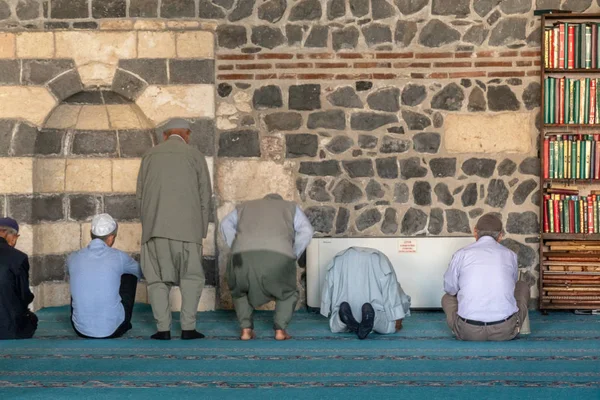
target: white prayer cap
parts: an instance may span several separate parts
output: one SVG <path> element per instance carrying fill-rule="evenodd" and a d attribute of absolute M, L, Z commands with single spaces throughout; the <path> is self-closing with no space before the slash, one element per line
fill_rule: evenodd
<path fill-rule="evenodd" d="M 91 233 L 98 237 L 104 237 L 111 234 L 115 232 L 117 228 L 117 224 L 115 220 L 108 214 L 103 213 L 95 216 L 92 221 Z"/>

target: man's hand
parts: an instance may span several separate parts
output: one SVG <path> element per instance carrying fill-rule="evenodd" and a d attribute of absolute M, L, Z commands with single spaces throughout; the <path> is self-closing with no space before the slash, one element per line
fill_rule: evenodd
<path fill-rule="evenodd" d="M 400 319 L 398 320 L 396 320 L 395 326 L 396 332 L 400 331 L 402 328 L 402 321 L 404 320 Z"/>

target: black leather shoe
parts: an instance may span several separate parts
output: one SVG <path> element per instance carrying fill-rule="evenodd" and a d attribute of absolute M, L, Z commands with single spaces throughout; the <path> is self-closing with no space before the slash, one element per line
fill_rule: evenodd
<path fill-rule="evenodd" d="M 171 340 L 171 335 L 170 331 L 159 331 L 157 332 L 151 336 L 151 339 L 160 340 Z"/>
<path fill-rule="evenodd" d="M 358 337 L 362 340 L 366 338 L 373 329 L 374 323 L 375 311 L 370 303 L 365 303 L 362 307 L 362 319 L 357 332 Z"/>
<path fill-rule="evenodd" d="M 205 335 L 195 330 L 182 330 L 181 340 L 185 340 L 200 339 L 205 338 Z"/>
<path fill-rule="evenodd" d="M 340 304 L 339 313 L 340 319 L 347 327 L 350 331 L 356 333 L 359 327 L 359 323 L 355 319 L 352 313 L 350 306 L 347 302 L 343 302 Z"/>

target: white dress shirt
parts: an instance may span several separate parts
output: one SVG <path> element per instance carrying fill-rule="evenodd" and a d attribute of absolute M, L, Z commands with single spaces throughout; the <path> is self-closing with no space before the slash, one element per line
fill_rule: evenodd
<path fill-rule="evenodd" d="M 514 294 L 515 286 L 518 276 L 517 254 L 495 241 L 492 237 L 484 236 L 475 243 L 460 250 L 455 253 L 444 276 L 444 291 L 450 295 L 457 295 L 458 303 L 458 315 L 462 318 L 484 322 L 498 321 L 507 318 L 518 311 Z"/>

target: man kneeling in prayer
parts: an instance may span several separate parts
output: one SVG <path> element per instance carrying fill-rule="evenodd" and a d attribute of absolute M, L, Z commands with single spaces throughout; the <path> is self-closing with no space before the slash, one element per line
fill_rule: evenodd
<path fill-rule="evenodd" d="M 410 297 L 404 293 L 398 281 L 393 267 L 387 256 L 377 250 L 366 248 L 352 247 L 337 254 L 327 268 L 327 273 L 321 299 L 321 314 L 330 318 L 330 327 L 332 332 L 355 332 L 360 340 L 364 339 L 373 331 L 382 334 L 389 334 L 399 331 L 402 327 L 402 321 L 406 316 L 410 316 Z"/>
<path fill-rule="evenodd" d="M 70 285 L 72 300 L 72 325 L 77 335 L 86 338 L 118 338 L 132 328 L 131 321 L 135 299 L 137 283 L 142 274 L 139 264 L 127 254 L 119 250 L 112 248 L 117 237 L 118 225 L 109 214 L 101 214 L 94 217 L 92 221 L 91 234 L 92 240 L 87 247 L 70 255 L 67 262 L 70 279 Z"/>
<path fill-rule="evenodd" d="M 524 281 L 518 281 L 518 267 L 516 254 L 499 243 L 503 234 L 502 220 L 492 214 L 486 214 L 478 220 L 474 232 L 477 241 L 455 253 L 444 276 L 444 289 L 446 293 L 442 299 L 442 306 L 446 315 L 448 325 L 459 340 L 476 341 L 500 341 L 511 340 L 517 336 L 528 312 L 527 308 L 530 295 L 529 287 Z"/>

